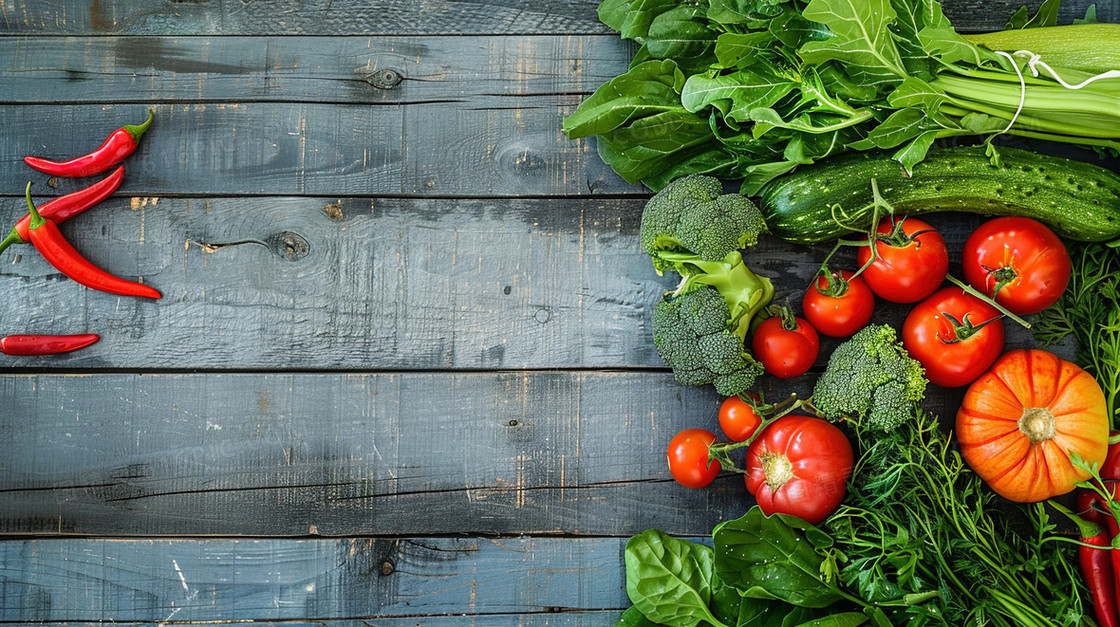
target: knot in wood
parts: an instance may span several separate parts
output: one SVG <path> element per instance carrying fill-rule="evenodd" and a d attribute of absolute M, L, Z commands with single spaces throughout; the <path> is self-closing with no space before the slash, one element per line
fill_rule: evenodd
<path fill-rule="evenodd" d="M 403 76 L 398 70 L 387 68 L 367 75 L 366 80 L 370 85 L 379 89 L 392 89 L 401 83 Z"/>
<path fill-rule="evenodd" d="M 296 233 L 289 231 L 285 231 L 276 234 L 269 238 L 268 244 L 270 249 L 276 254 L 289 261 L 296 261 L 305 257 L 309 254 L 310 246 L 306 239 Z"/>

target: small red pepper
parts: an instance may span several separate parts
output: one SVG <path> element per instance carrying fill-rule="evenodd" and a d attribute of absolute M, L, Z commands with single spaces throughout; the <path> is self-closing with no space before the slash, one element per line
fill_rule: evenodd
<path fill-rule="evenodd" d="M 106 272 L 85 259 L 63 236 L 56 223 L 41 216 L 32 202 L 30 194 L 31 183 L 27 183 L 26 196 L 31 217 L 29 232 L 30 240 L 33 245 L 51 265 L 71 279 L 89 288 L 118 295 L 150 297 L 158 300 L 162 295 L 152 287 L 122 279 Z"/>
<path fill-rule="evenodd" d="M 63 177 L 78 177 L 91 176 L 105 171 L 135 151 L 142 136 L 152 123 L 155 111 L 150 108 L 148 119 L 140 125 L 127 125 L 115 131 L 94 151 L 86 155 L 63 162 L 58 162 L 32 156 L 24 157 L 25 163 L 34 169 L 51 175 Z"/>
<path fill-rule="evenodd" d="M 61 223 L 93 206 L 107 198 L 119 188 L 124 175 L 124 166 L 119 166 L 114 172 L 104 179 L 85 188 L 48 201 L 38 208 L 39 213 L 45 218 Z M 0 241 L 0 253 L 13 244 L 28 243 L 31 216 L 28 214 L 19 220 L 6 237 Z"/>
<path fill-rule="evenodd" d="M 1110 550 L 1114 531 L 1117 527 L 1116 522 L 1111 513 L 1104 513 L 1094 505 L 1100 502 L 1099 497 L 1089 490 L 1079 489 L 1077 496 L 1077 506 L 1079 510 L 1079 516 L 1070 518 L 1078 525 L 1081 542 L 1103 548 L 1078 547 L 1079 562 L 1086 585 L 1090 591 L 1094 607 L 1094 612 L 1101 627 L 1120 627 L 1120 601 L 1117 597 L 1117 585 L 1116 576 L 1120 551 Z"/>
<path fill-rule="evenodd" d="M 56 354 L 74 351 L 91 345 L 99 340 L 100 336 L 96 334 L 60 335 L 36 335 L 24 334 L 22 335 L 10 335 L 0 339 L 0 352 L 9 355 L 16 355 L 23 356 Z"/>

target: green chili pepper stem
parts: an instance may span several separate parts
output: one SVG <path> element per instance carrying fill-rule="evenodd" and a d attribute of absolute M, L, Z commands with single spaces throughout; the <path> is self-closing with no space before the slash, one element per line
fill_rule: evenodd
<path fill-rule="evenodd" d="M 29 229 L 34 229 L 39 227 L 46 223 L 47 220 L 40 215 L 32 200 L 30 193 L 30 190 L 32 183 L 28 182 L 25 192 L 27 203 L 31 217 Z"/>
<path fill-rule="evenodd" d="M 148 109 L 148 117 L 146 121 L 139 125 L 127 125 L 123 127 L 133 138 L 134 142 L 139 143 L 143 135 L 148 129 L 152 123 L 154 118 L 154 109 Z"/>
<path fill-rule="evenodd" d="M 26 242 L 19 234 L 17 230 L 14 227 L 3 240 L 0 240 L 0 254 L 12 244 L 21 244 Z"/>

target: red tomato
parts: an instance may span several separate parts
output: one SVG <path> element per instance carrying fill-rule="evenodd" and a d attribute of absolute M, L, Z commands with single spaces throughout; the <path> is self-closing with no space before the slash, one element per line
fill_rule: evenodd
<path fill-rule="evenodd" d="M 848 271 L 831 272 L 833 277 L 831 281 L 823 274 L 818 276 L 803 298 L 803 307 L 804 316 L 819 333 L 834 337 L 849 337 L 869 323 L 874 310 L 874 295 L 861 277 L 852 278 L 853 273 Z M 831 295 L 831 283 L 837 283 L 839 278 L 846 286 L 839 295 Z"/>
<path fill-rule="evenodd" d="M 1067 250 L 1059 238 L 1047 227 L 1035 220 L 1021 217 L 1002 217 L 985 222 L 971 234 L 965 244 L 962 261 L 965 280 L 976 289 L 995 298 L 996 302 L 1017 314 L 1036 313 L 1055 303 L 1064 291 L 1070 278 L 1071 266 Z"/>
<path fill-rule="evenodd" d="M 889 217 L 880 221 L 876 229 L 876 235 L 886 236 L 875 241 L 876 259 L 860 275 L 875 294 L 891 302 L 902 303 L 917 302 L 927 297 L 940 287 L 948 271 L 949 257 L 944 239 L 931 225 L 918 219 Z M 870 246 L 858 248 L 857 257 L 859 266 L 863 267 L 871 258 Z"/>
<path fill-rule="evenodd" d="M 722 403 L 718 416 L 719 424 L 722 431 L 731 441 L 740 442 L 747 440 L 757 429 L 761 423 L 761 419 L 748 402 L 738 396 L 730 396 Z M 757 399 L 755 395 L 749 394 L 752 398 Z"/>
<path fill-rule="evenodd" d="M 716 439 L 715 434 L 703 429 L 687 429 L 677 434 L 671 441 L 668 448 L 668 464 L 672 475 L 677 482 L 686 487 L 701 488 L 710 484 L 720 472 L 721 466 L 718 461 L 709 461 L 709 447 Z"/>
<path fill-rule="evenodd" d="M 947 287 L 937 292 L 913 308 L 904 323 L 902 332 L 903 346 L 925 368 L 927 379 L 934 384 L 945 387 L 958 387 L 972 382 L 987 370 L 1003 350 L 1004 331 L 1000 313 L 992 306 L 956 287 Z"/>
<path fill-rule="evenodd" d="M 745 483 L 748 490 L 754 496 L 762 511 L 768 515 L 779 513 L 794 515 L 814 524 L 822 523 L 839 505 L 846 494 L 846 484 L 853 468 L 853 450 L 848 440 L 836 426 L 819 418 L 792 414 L 781 418 L 769 425 L 747 450 Z"/>
<path fill-rule="evenodd" d="M 752 350 L 754 355 L 764 366 L 765 371 L 780 378 L 796 377 L 808 371 L 815 361 L 819 352 L 819 335 L 812 325 L 802 318 L 793 318 L 796 327 L 791 330 L 785 328 L 781 316 L 774 316 L 763 321 L 755 331 L 752 338 Z"/>

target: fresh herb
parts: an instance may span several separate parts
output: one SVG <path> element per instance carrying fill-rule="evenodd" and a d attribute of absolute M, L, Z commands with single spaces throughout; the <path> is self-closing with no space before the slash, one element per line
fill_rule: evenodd
<path fill-rule="evenodd" d="M 1069 244 L 1072 269 L 1069 283 L 1061 299 L 1053 306 L 1039 313 L 1033 326 L 1036 339 L 1047 345 L 1053 345 L 1072 333 L 1077 342 L 1076 361 L 1097 379 L 1105 393 L 1107 410 L 1114 428 L 1120 426 L 1120 406 L 1117 401 L 1120 394 L 1120 249 L 1106 244 Z"/>
<path fill-rule="evenodd" d="M 989 51 L 960 36 L 934 0 L 605 0 L 599 7 L 600 20 L 640 46 L 627 72 L 605 84 L 564 121 L 564 131 L 572 138 L 596 135 L 600 156 L 629 182 L 641 181 L 656 190 L 682 174 L 703 173 L 743 182 L 742 191 L 753 196 L 765 182 L 795 168 L 847 150 L 887 149 L 907 171 L 922 160 L 935 139 L 963 135 L 993 136 L 1004 133 L 1110 149 L 1120 148 L 1120 82 L 1057 66 L 1049 73 L 1037 57 L 1026 54 Z M 1016 26 L 1049 25 L 1056 1 L 1049 0 L 1034 18 L 1016 17 Z M 1073 92 L 1067 84 L 1090 81 Z M 1109 42 L 1093 42 L 1103 49 Z"/>

